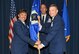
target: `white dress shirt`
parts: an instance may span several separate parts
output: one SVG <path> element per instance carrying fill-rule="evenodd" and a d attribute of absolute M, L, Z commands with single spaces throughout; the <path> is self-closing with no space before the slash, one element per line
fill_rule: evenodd
<path fill-rule="evenodd" d="M 42 19 L 45 23 L 46 17 L 47 14 L 43 14 L 45 15 L 41 14 L 41 17 Z M 43 20 L 43 15 L 44 16 L 44 20 Z"/>

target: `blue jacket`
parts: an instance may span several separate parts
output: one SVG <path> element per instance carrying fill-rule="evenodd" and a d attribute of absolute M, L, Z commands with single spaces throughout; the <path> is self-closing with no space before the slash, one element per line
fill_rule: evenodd
<path fill-rule="evenodd" d="M 49 52 L 52 54 L 57 54 L 57 53 L 66 51 L 66 43 L 64 35 L 64 23 L 62 19 L 59 15 L 58 15 L 54 17 L 54 20 L 52 20 L 51 26 L 49 30 L 50 30 L 47 36 L 46 35 L 46 39 L 42 42 L 45 46 L 49 45 Z"/>
<path fill-rule="evenodd" d="M 27 25 L 25 25 L 19 20 L 17 20 L 14 24 L 14 28 L 13 26 L 14 32 L 14 36 L 12 41 L 12 45 L 10 46 L 12 46 L 11 51 L 12 54 L 27 54 L 28 50 L 28 43 L 32 45 L 33 47 L 35 42 L 29 38 L 29 27 L 28 29 Z"/>

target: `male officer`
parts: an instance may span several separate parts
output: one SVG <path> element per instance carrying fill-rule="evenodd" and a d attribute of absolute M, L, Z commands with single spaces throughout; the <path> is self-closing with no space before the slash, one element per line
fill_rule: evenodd
<path fill-rule="evenodd" d="M 49 30 L 50 30 L 48 35 L 47 35 L 45 40 L 39 45 L 38 44 L 38 49 L 40 49 L 47 46 L 49 43 L 49 54 L 62 54 L 66 51 L 66 47 L 65 42 L 66 44 L 64 34 L 64 23 L 61 17 L 60 16 L 59 14 L 58 16 L 58 9 L 56 5 L 55 4 L 51 4 L 53 5 L 50 5 L 49 10 L 49 14 L 52 18 L 52 21 L 51 26 Z"/>
<path fill-rule="evenodd" d="M 41 4 L 40 8 L 41 14 L 40 20 L 42 27 L 41 31 L 40 32 L 40 38 L 41 42 L 45 40 L 48 33 L 48 28 L 49 28 L 51 23 L 51 19 L 49 17 L 47 13 L 47 8 L 45 4 Z M 48 46 L 42 49 L 41 50 L 41 54 L 48 54 Z"/>
<path fill-rule="evenodd" d="M 43 41 L 45 40 L 48 33 L 48 29 L 50 27 L 50 24 L 51 24 L 51 20 L 46 12 L 47 12 L 47 8 L 45 4 L 41 4 L 41 6 L 40 6 L 41 15 L 40 15 L 40 23 L 42 25 L 42 28 L 41 31 L 39 31 L 39 34 L 40 36 L 39 37 L 40 37 L 40 41 L 42 42 Z M 29 49 L 31 52 L 29 52 L 29 54 L 37 54 L 39 52 L 37 51 L 38 50 L 30 46 Z M 41 54 L 48 54 L 48 47 L 45 47 L 45 48 L 41 49 Z M 32 52 L 32 53 L 31 53 Z"/>

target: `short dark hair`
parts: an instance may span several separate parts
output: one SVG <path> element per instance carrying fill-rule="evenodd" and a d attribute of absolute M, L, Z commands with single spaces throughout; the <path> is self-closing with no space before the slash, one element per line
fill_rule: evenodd
<path fill-rule="evenodd" d="M 20 18 L 18 16 L 18 14 L 22 13 L 26 13 L 27 15 L 27 10 L 23 9 L 20 9 L 17 14 L 16 17 L 16 18 Z"/>
<path fill-rule="evenodd" d="M 56 7 L 58 9 L 57 5 L 56 4 L 52 4 L 48 7 L 50 8 L 51 7 Z"/>
<path fill-rule="evenodd" d="M 20 9 L 18 13 L 18 14 L 22 13 L 26 13 L 28 12 L 24 9 Z"/>
<path fill-rule="evenodd" d="M 41 7 L 41 5 L 45 5 L 47 9 L 47 7 L 45 3 L 43 3 L 39 6 Z"/>

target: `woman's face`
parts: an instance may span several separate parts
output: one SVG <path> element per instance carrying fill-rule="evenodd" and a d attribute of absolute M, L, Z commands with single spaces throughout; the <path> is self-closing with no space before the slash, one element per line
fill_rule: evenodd
<path fill-rule="evenodd" d="M 17 16 L 25 21 L 27 18 L 27 13 L 22 12 L 23 13 L 21 13 Z"/>

